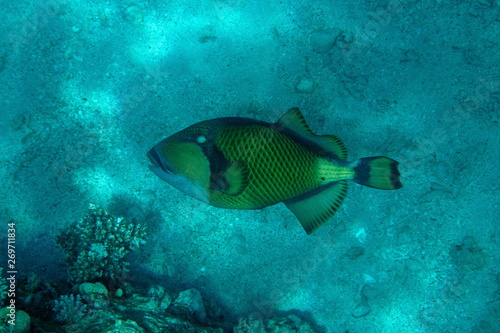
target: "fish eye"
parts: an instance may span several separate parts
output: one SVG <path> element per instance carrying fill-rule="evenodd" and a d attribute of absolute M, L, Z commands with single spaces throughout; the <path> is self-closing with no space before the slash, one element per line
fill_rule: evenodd
<path fill-rule="evenodd" d="M 203 135 L 199 135 L 196 139 L 196 141 L 199 145 L 203 145 L 207 142 L 207 138 Z"/>

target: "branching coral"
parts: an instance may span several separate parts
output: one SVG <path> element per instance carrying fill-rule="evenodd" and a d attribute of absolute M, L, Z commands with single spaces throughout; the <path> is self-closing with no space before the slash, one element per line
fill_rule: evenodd
<path fill-rule="evenodd" d="M 55 300 L 55 305 L 53 310 L 56 314 L 54 318 L 58 322 L 66 324 L 70 324 L 75 323 L 81 320 L 85 315 L 87 311 L 87 305 L 82 302 L 80 295 L 75 296 L 72 294 L 68 295 L 64 295 L 60 296 L 59 300 Z"/>
<path fill-rule="evenodd" d="M 123 218 L 113 216 L 100 207 L 91 204 L 89 213 L 84 218 L 65 229 L 57 236 L 56 241 L 59 247 L 64 251 L 71 278 L 76 282 L 89 282 L 100 281 L 106 283 L 112 280 L 116 282 L 128 273 L 128 264 L 125 260 L 125 256 L 138 248 L 141 244 L 145 243 L 146 229 L 144 224 L 128 222 Z"/>

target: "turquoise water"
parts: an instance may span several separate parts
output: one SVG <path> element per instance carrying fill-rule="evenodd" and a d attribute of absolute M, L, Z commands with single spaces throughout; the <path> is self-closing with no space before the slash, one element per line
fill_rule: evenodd
<path fill-rule="evenodd" d="M 265 332 L 259 325 L 268 325 L 267 331 L 279 332 L 500 332 L 500 300 L 498 186 L 500 87 L 500 5 L 497 0 L 459 1 L 444 0 L 286 1 L 190 1 L 94 2 L 51 0 L 30 2 L 3 2 L 0 17 L 0 122 L 1 158 L 0 215 L 3 225 L 1 258 L 4 278 L 11 275 L 7 262 L 8 223 L 15 223 L 16 297 L 3 297 L 4 306 L 15 298 L 18 319 L 25 321 L 23 311 L 31 316 L 31 329 L 38 332 L 100 327 L 98 331 L 173 331 L 173 322 L 157 324 L 166 318 L 177 318 L 206 331 Z M 223 210 L 195 200 L 158 179 L 148 168 L 147 151 L 158 141 L 198 121 L 220 117 L 246 117 L 274 123 L 290 107 L 299 107 L 315 133 L 339 135 L 347 146 L 350 159 L 381 154 L 399 160 L 404 188 L 397 191 L 381 191 L 351 184 L 345 204 L 332 220 L 309 237 L 283 204 L 256 211 Z M 91 202 L 132 223 L 144 223 L 149 236 L 123 259 L 129 263 L 127 272 L 113 278 L 77 281 L 70 276 L 63 251 L 56 245 L 56 237 L 87 214 Z M 206 315 L 177 313 L 180 293 L 194 288 L 200 292 Z M 79 288 L 81 282 L 104 282 L 110 300 L 101 304 Z M 64 300 L 79 308 L 83 316 L 69 320 L 57 316 Z M 113 250 L 94 245 L 102 251 L 92 260 L 105 260 Z M 90 315 L 105 308 L 108 317 L 93 322 Z M 155 302 L 169 294 L 173 305 L 161 307 Z M 81 295 L 83 304 L 76 304 L 76 295 Z"/>

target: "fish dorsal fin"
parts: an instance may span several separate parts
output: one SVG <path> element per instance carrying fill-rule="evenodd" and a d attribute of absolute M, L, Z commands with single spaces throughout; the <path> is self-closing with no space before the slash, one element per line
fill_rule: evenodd
<path fill-rule="evenodd" d="M 326 151 L 333 154 L 338 159 L 343 160 L 347 160 L 347 150 L 341 139 L 334 135 L 317 135 L 311 130 L 299 108 L 295 107 L 290 109 L 275 123 L 292 131 L 298 135 L 311 141 Z"/>
<path fill-rule="evenodd" d="M 348 156 L 347 153 L 347 149 L 343 143 L 340 138 L 334 135 L 320 135 L 322 136 L 315 135 L 316 139 L 315 138 L 317 144 L 327 151 L 333 153 L 338 159 L 342 160 L 346 160 Z"/>
<path fill-rule="evenodd" d="M 291 210 L 300 222 L 307 234 L 309 235 L 327 221 L 335 214 L 342 204 L 346 196 L 348 187 L 347 181 L 344 180 L 330 184 L 299 197 L 288 200 L 284 202 L 287 208 Z"/>
<path fill-rule="evenodd" d="M 224 193 L 228 195 L 235 196 L 242 193 L 244 189 L 248 186 L 248 170 L 245 165 L 242 161 L 234 161 L 224 172 L 216 174 L 211 175 L 210 185 L 210 189 L 219 191 Z"/>
<path fill-rule="evenodd" d="M 280 118 L 277 122 L 278 125 L 285 127 L 302 136 L 306 137 L 310 135 L 314 135 L 314 134 L 307 123 L 302 113 L 299 108 L 295 107 L 290 109 L 284 114 Z"/>

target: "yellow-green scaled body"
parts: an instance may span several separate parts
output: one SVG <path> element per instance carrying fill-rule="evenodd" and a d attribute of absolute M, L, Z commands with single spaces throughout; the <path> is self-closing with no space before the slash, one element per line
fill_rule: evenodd
<path fill-rule="evenodd" d="M 293 108 L 283 115 L 278 122 L 272 124 L 244 118 L 220 118 L 197 123 L 160 142 L 147 153 L 152 163 L 150 167 L 157 175 L 174 186 L 192 196 L 217 207 L 240 209 L 256 209 L 282 202 L 295 214 L 308 234 L 312 232 L 329 219 L 340 207 L 347 193 L 347 180 L 352 180 L 363 185 L 384 189 L 396 189 L 401 187 L 396 161 L 385 157 L 376 157 L 347 162 L 347 151 L 340 139 L 332 135 L 316 136 L 308 126 L 299 109 Z"/>

